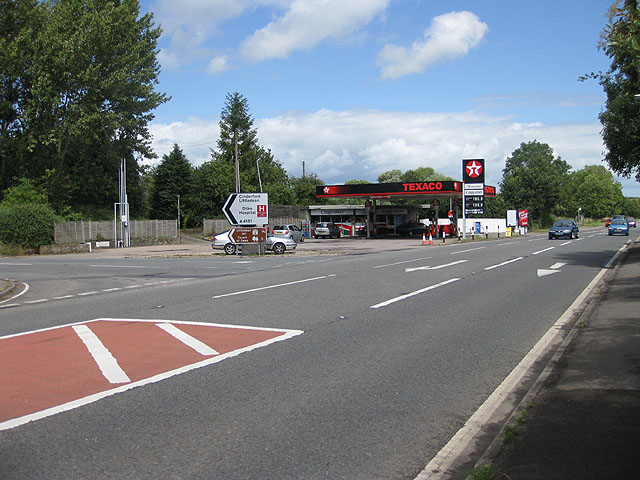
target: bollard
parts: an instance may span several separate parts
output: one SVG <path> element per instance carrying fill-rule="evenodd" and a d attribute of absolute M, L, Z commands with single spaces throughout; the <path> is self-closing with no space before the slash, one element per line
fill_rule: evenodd
<path fill-rule="evenodd" d="M 445 238 L 446 240 L 446 234 L 444 230 L 443 229 L 442 236 L 443 242 L 444 244 L 446 242 Z"/>

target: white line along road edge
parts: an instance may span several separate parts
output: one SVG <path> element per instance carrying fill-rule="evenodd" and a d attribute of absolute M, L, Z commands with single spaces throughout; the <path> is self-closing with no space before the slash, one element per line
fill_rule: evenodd
<path fill-rule="evenodd" d="M 462 427 L 436 455 L 417 476 L 414 480 L 440 480 L 450 474 L 449 470 L 471 441 L 481 430 L 483 426 L 526 374 L 541 355 L 549 348 L 556 348 L 562 341 L 562 334 L 563 328 L 574 316 L 578 308 L 596 286 L 615 260 L 628 245 L 624 245 L 599 273 L 594 278 L 556 322 L 549 329 L 536 344 Z"/>

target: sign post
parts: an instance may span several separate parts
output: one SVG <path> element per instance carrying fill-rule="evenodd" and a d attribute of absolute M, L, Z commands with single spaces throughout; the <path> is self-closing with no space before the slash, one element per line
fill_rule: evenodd
<path fill-rule="evenodd" d="M 259 255 L 263 251 L 267 238 L 267 228 L 263 226 L 269 224 L 268 211 L 268 193 L 232 193 L 228 198 L 223 207 L 223 212 L 228 221 L 233 227 L 238 227 L 230 230 L 229 235 L 234 244 L 241 245 L 257 245 Z"/>
<path fill-rule="evenodd" d="M 261 226 L 269 223 L 268 216 L 268 193 L 232 193 L 228 198 L 223 207 L 223 213 L 232 226 Z"/>
<path fill-rule="evenodd" d="M 464 184 L 463 189 L 463 238 L 465 238 L 466 222 L 466 214 L 484 214 L 484 189 L 485 177 L 484 166 L 485 162 L 484 159 L 463 159 L 463 180 Z"/>

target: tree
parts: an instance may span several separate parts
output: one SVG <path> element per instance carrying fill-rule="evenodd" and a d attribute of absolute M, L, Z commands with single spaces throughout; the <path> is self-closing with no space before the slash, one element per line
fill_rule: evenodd
<path fill-rule="evenodd" d="M 192 181 L 192 168 L 188 160 L 176 143 L 174 147 L 169 155 L 164 155 L 162 161 L 156 168 L 154 172 L 153 191 L 151 202 L 151 217 L 159 219 L 167 219 L 176 218 L 177 214 L 177 209 L 178 195 L 185 210 L 188 213 L 193 190 Z"/>
<path fill-rule="evenodd" d="M 325 203 L 325 199 L 320 199 L 316 197 L 316 186 L 324 185 L 324 183 L 316 174 L 312 173 L 298 178 L 292 176 L 289 181 L 294 198 L 294 204 L 300 206 L 305 206 Z"/>
<path fill-rule="evenodd" d="M 605 108 L 598 116 L 603 126 L 602 134 L 607 150 L 605 158 L 612 170 L 618 174 L 628 177 L 635 173 L 636 179 L 640 182 L 640 107 L 636 95 L 640 94 L 640 13 L 637 0 L 625 0 L 620 8 L 621 1 L 617 1 L 610 11 L 610 21 L 602 33 L 600 47 L 611 60 L 611 65 L 608 72 L 588 75 L 580 79 L 593 78 L 598 79 L 607 97 Z"/>
<path fill-rule="evenodd" d="M 159 67 L 156 57 L 156 47 L 161 31 L 154 27 L 152 14 L 141 15 L 138 0 L 50 0 L 39 2 L 24 0 L 6 0 L 1 3 L 0 76 L 1 97 L 0 118 L 0 169 L 3 179 L 25 177 L 46 189 L 49 200 L 59 212 L 68 205 L 81 209 L 88 205 L 110 209 L 117 198 L 117 176 L 121 159 L 126 159 L 129 198 L 135 212 L 135 199 L 140 193 L 138 159 L 155 157 L 150 148 L 150 135 L 147 127 L 154 109 L 169 98 L 155 91 Z"/>
<path fill-rule="evenodd" d="M 256 159 L 254 155 L 257 144 L 257 132 L 253 127 L 253 119 L 249 112 L 248 101 L 238 91 L 227 95 L 225 105 L 221 113 L 221 118 L 219 122 L 220 130 L 220 137 L 217 143 L 218 149 L 218 158 L 231 162 L 235 165 L 235 175 L 236 179 L 235 192 L 241 192 L 241 181 L 240 172 L 249 168 L 256 168 L 256 165 L 247 165 Z"/>
<path fill-rule="evenodd" d="M 226 95 L 226 102 L 221 114 L 220 125 L 220 136 L 217 142 L 217 151 L 212 152 L 212 159 L 206 167 L 199 169 L 199 182 L 206 191 L 210 206 L 220 214 L 224 202 L 230 193 L 237 191 L 252 192 L 268 192 L 270 203 L 286 204 L 294 202 L 294 197 L 288 187 L 288 176 L 281 164 L 273 156 L 271 151 L 259 145 L 257 138 L 257 130 L 253 128 L 253 119 L 249 111 L 248 101 L 239 92 Z M 231 175 L 231 189 L 227 178 L 203 178 L 209 175 L 230 175 L 228 166 L 232 166 Z M 210 191 L 217 187 L 217 192 Z M 235 186 L 232 185 L 235 177 Z"/>
<path fill-rule="evenodd" d="M 389 171 L 381 173 L 378 177 L 378 183 L 400 183 L 402 180 L 402 171 L 398 169 L 394 169 Z"/>
<path fill-rule="evenodd" d="M 501 186 L 501 192 L 507 208 L 528 210 L 531 218 L 542 225 L 550 224 L 552 213 L 561 197 L 562 190 L 567 181 L 570 165 L 559 157 L 554 158 L 552 149 L 549 145 L 535 141 L 521 144 L 506 161 Z"/>
<path fill-rule="evenodd" d="M 623 197 L 621 184 L 615 180 L 612 174 L 603 165 L 585 166 L 582 170 L 571 173 L 565 193 L 561 198 L 561 202 L 559 206 L 559 212 L 565 216 L 576 217 L 579 208 L 585 217 L 597 219 L 610 215 L 621 210 L 623 202 Z"/>

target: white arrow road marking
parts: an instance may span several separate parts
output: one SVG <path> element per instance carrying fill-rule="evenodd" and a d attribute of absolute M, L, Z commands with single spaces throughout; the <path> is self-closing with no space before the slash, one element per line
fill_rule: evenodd
<path fill-rule="evenodd" d="M 538 269 L 537 272 L 537 277 L 541 277 L 557 273 L 561 270 L 558 270 L 563 266 L 567 264 L 565 263 L 556 263 L 549 268 L 551 269 Z"/>
<path fill-rule="evenodd" d="M 110 352 L 93 332 L 85 325 L 77 325 L 72 327 L 83 342 L 87 348 L 105 377 L 111 383 L 127 383 L 131 381 L 124 371 L 122 370 L 117 361 Z"/>
<path fill-rule="evenodd" d="M 446 285 L 457 281 L 462 279 L 458 278 L 454 278 L 425 288 L 403 295 L 399 296 L 378 304 L 372 306 L 369 308 L 375 309 L 390 305 L 391 304 L 411 297 Z"/>
<path fill-rule="evenodd" d="M 181 330 L 172 324 L 167 323 L 155 324 L 178 340 L 193 349 L 197 352 L 204 356 L 217 355 L 220 353 L 218 352 L 204 343 Z"/>
<path fill-rule="evenodd" d="M 406 273 L 415 271 L 424 270 L 436 270 L 447 267 L 467 262 L 469 260 L 460 260 L 458 261 L 457 261 L 446 264 L 433 267 L 427 266 L 410 268 L 406 268 L 405 271 Z"/>

